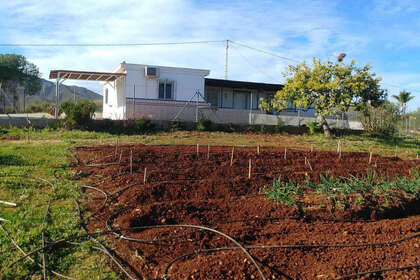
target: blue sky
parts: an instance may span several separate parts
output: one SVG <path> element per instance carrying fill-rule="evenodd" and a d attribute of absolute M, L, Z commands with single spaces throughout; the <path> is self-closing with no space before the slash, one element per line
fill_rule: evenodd
<path fill-rule="evenodd" d="M 390 96 L 404 89 L 412 92 L 416 98 L 409 103 L 409 110 L 416 110 L 420 104 L 420 1 L 364 1 L 360 0 L 346 1 L 252 1 L 151 0 L 131 1 L 106 0 L 98 1 L 76 0 L 69 1 L 25 0 L 2 2 L 0 9 L 0 43 L 130 43 L 217 40 L 228 39 L 277 53 L 282 56 L 299 60 L 310 60 L 314 57 L 333 60 L 336 54 L 343 52 L 347 53 L 346 62 L 354 58 L 359 65 L 370 63 L 377 75 L 383 77 L 383 87 L 389 90 Z M 210 69 L 212 77 L 224 78 L 224 43 L 211 43 L 200 45 L 116 47 L 0 47 L 0 53 L 17 53 L 25 55 L 28 59 L 38 65 L 45 79 L 51 69 L 66 69 L 100 71 L 112 71 L 122 60 L 126 62 Z M 229 78 L 233 79 L 276 83 L 283 81 L 282 73 L 290 62 L 237 46 L 231 46 L 229 60 Z M 97 91 L 101 90 L 99 83 L 78 83 Z M 65 84 L 76 84 L 72 80 Z"/>

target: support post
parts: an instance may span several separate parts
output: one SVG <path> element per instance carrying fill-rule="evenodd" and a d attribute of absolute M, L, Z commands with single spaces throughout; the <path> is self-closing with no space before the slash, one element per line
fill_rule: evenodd
<path fill-rule="evenodd" d="M 58 119 L 59 105 L 59 94 L 60 78 L 60 73 L 57 74 L 56 83 L 56 104 L 55 113 L 55 117 L 56 121 Z"/>
<path fill-rule="evenodd" d="M 229 44 L 229 40 L 226 40 L 225 56 L 225 75 L 224 77 L 226 81 L 228 78 L 228 54 Z"/>
<path fill-rule="evenodd" d="M 251 90 L 250 97 L 250 101 L 249 116 L 249 124 L 252 125 L 252 105 L 253 107 L 252 100 L 252 92 Z"/>
<path fill-rule="evenodd" d="M 133 97 L 134 95 L 133 100 L 133 120 L 134 120 L 136 119 L 135 114 L 135 104 L 136 100 L 135 102 L 136 95 L 136 91 L 135 84 L 133 86 L 134 88 Z"/>
<path fill-rule="evenodd" d="M 196 124 L 198 121 L 198 112 L 199 100 L 199 96 L 200 95 L 196 94 L 197 98 L 196 101 L 196 105 L 195 118 Z"/>

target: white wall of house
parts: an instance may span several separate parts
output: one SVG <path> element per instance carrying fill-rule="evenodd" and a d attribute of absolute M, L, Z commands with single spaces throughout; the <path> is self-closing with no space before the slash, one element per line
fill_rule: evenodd
<path fill-rule="evenodd" d="M 204 96 L 204 77 L 208 75 L 210 71 L 206 70 L 172 67 L 152 66 L 148 67 L 156 67 L 158 70 L 158 77 L 155 79 L 148 79 L 145 74 L 145 68 L 149 65 L 133 64 L 127 64 L 122 64 L 122 66 L 126 71 L 126 97 L 130 98 L 159 99 L 159 83 L 162 82 L 172 83 L 173 85 L 172 100 L 179 101 L 185 101 L 190 99 L 194 95 L 196 91 L 200 91 Z"/>
<path fill-rule="evenodd" d="M 103 118 L 118 119 L 128 118 L 126 105 L 128 100 L 133 98 L 140 99 L 184 101 L 190 100 L 198 90 L 204 97 L 204 91 L 205 77 L 211 72 L 207 70 L 173 67 L 158 66 L 126 63 L 122 62 L 113 72 L 126 72 L 125 79 L 118 81 L 115 87 L 109 83 L 104 84 L 103 92 L 104 98 Z M 171 99 L 159 99 L 159 83 L 164 83 L 171 84 Z M 156 67 L 158 70 L 158 77 L 151 79 L 145 76 L 145 67 Z M 108 104 L 105 103 L 105 93 L 108 89 Z M 204 101 L 200 96 L 199 101 L 202 102 Z"/>
<path fill-rule="evenodd" d="M 126 101 L 124 95 L 125 80 L 124 79 L 119 79 L 114 82 L 110 82 L 104 83 L 103 88 L 103 109 L 102 118 L 114 119 L 119 120 L 125 118 L 126 105 Z"/>

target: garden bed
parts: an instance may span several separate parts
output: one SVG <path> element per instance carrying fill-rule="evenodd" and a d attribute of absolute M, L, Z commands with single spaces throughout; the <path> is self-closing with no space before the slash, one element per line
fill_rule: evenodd
<path fill-rule="evenodd" d="M 97 190 L 87 189 L 85 207 L 95 215 L 90 218 L 87 227 L 91 232 L 107 230 L 109 243 L 122 265 L 133 278 L 160 279 L 164 277 L 171 279 L 262 279 L 261 273 L 267 279 L 329 279 L 366 271 L 416 265 L 420 264 L 420 233 L 419 202 L 416 193 L 396 188 L 392 185 L 385 191 L 378 193 L 376 188 L 361 194 L 353 191 L 346 193 L 339 189 L 328 189 L 331 193 L 316 187 L 334 181 L 326 178 L 364 178 L 372 174 L 384 181 L 393 181 L 406 177 L 408 181 L 413 179 L 418 162 L 366 153 L 344 153 L 265 147 L 240 147 L 116 145 L 112 146 L 80 147 L 74 150 L 77 174 L 85 183 L 104 191 L 105 195 Z M 360 275 L 361 279 L 420 279 L 419 268 L 412 268 Z M 285 183 L 291 182 L 296 190 L 281 203 L 266 197 L 278 177 Z"/>

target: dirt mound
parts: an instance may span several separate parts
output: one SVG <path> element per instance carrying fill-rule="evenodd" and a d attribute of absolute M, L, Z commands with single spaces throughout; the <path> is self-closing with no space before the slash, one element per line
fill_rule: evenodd
<path fill-rule="evenodd" d="M 90 221 L 88 227 L 91 232 L 108 229 L 115 232 L 109 235 L 113 249 L 132 276 L 137 278 L 158 279 L 165 277 L 169 279 L 262 279 L 260 274 L 250 258 L 234 243 L 226 235 L 240 243 L 252 256 L 266 279 L 329 279 L 359 272 L 385 268 L 406 266 L 420 263 L 420 223 L 418 202 L 408 202 L 409 208 L 392 202 L 388 209 L 375 216 L 363 209 L 332 210 L 315 193 L 299 198 L 305 206 L 305 211 L 268 200 L 260 191 L 265 187 L 271 187 L 273 179 L 280 176 L 285 180 L 318 182 L 320 174 L 335 176 L 364 176 L 371 170 L 389 178 L 409 176 L 417 162 L 373 155 L 369 161 L 370 155 L 365 153 L 338 153 L 277 148 L 234 148 L 232 157 L 232 147 L 200 147 L 192 146 L 159 146 L 126 145 L 117 147 L 86 147 L 76 149 L 75 154 L 79 163 L 75 168 L 89 185 L 95 186 L 108 193 L 108 203 Z M 420 269 L 404 269 L 363 275 L 359 279 L 420 279 Z M 89 196 L 86 207 L 92 212 L 102 205 L 103 195 L 91 190 L 85 190 Z"/>

